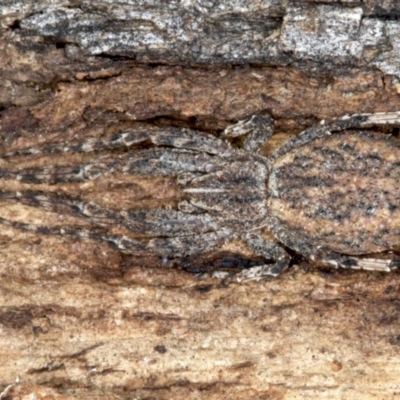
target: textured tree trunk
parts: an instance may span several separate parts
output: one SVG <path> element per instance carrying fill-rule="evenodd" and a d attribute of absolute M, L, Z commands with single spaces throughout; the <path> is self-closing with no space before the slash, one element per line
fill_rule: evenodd
<path fill-rule="evenodd" d="M 301 260 L 275 280 L 239 284 L 199 278 L 183 269 L 251 262 L 251 254 L 241 254 L 240 242 L 225 246 L 220 252 L 182 261 L 177 270 L 152 256 L 136 257 L 125 255 L 105 243 L 27 232 L 1 224 L 0 243 L 0 387 L 3 399 L 47 398 L 66 399 L 203 399 L 273 399 L 324 398 L 391 399 L 400 395 L 400 275 L 318 269 Z M 400 7 L 397 1 L 239 1 L 144 2 L 137 0 L 92 1 L 52 0 L 0 0 L 0 127 L 2 153 L 54 143 L 73 143 L 106 136 L 141 125 L 189 127 L 217 135 L 229 124 L 260 112 L 268 112 L 276 121 L 274 137 L 262 148 L 266 156 L 284 141 L 317 122 L 346 114 L 400 110 Z M 57 186 L 57 190 L 85 198 L 153 207 L 155 202 L 173 203 L 174 189 L 170 180 L 135 180 L 135 193 L 121 180 L 106 176 L 92 184 Z M 2 199 L 0 217 L 44 226 L 83 224 L 78 219 Z M 10 180 L 2 182 L 1 190 L 31 189 L 30 185 Z M 63 156 L 65 163 L 83 161 L 73 153 Z M 31 166 L 22 155 L 14 159 L 15 166 Z M 46 166 L 55 159 L 43 156 L 38 162 Z M 40 186 L 41 191 L 56 191 L 50 184 Z"/>

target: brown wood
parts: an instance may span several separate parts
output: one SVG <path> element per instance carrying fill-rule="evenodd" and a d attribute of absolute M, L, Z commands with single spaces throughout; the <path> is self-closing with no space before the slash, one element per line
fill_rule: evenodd
<path fill-rule="evenodd" d="M 23 399 L 34 394 L 39 398 L 82 399 L 152 398 L 163 399 L 245 399 L 344 398 L 371 399 L 395 399 L 400 393 L 398 374 L 400 335 L 399 312 L 400 274 L 318 270 L 303 261 L 274 281 L 239 284 L 197 279 L 194 274 L 171 268 L 162 268 L 161 259 L 126 256 L 104 244 L 24 232 L 1 225 L 0 240 L 0 387 L 3 399 Z M 190 127 L 217 134 L 229 124 L 258 112 L 269 112 L 276 121 L 276 133 L 262 151 L 268 154 L 285 140 L 318 121 L 354 113 L 400 110 L 399 7 L 396 1 L 369 1 L 279 2 L 227 2 L 224 10 L 217 4 L 194 2 L 185 7 L 171 2 L 155 2 L 153 6 L 88 1 L 80 8 L 76 2 L 0 0 L 0 129 L 3 152 L 49 143 L 80 141 L 90 137 L 103 137 L 141 123 Z M 0 215 L 34 223 L 59 224 L 80 222 L 14 203 L 1 202 Z M 130 195 L 123 181 L 117 188 L 107 177 L 92 185 L 65 186 L 63 190 L 108 203 L 112 192 L 124 202 Z M 221 249 L 225 252 L 184 261 L 190 268 L 247 261 L 247 252 L 240 261 L 241 243 L 232 243 Z M 147 196 L 134 200 L 153 208 L 150 198 L 174 202 L 174 188 L 170 181 L 138 181 Z M 2 190 L 18 190 L 14 182 L 2 182 Z"/>

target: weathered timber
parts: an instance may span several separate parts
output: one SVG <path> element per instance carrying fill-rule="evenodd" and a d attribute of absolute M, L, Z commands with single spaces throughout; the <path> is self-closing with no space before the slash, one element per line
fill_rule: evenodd
<path fill-rule="evenodd" d="M 399 275 L 380 275 L 357 272 L 352 274 L 293 271 L 276 281 L 225 286 L 211 281 L 200 282 L 174 270 L 166 271 L 143 268 L 126 269 L 124 276 L 103 281 L 92 279 L 68 279 L 67 275 L 80 274 L 78 263 L 68 271 L 56 246 L 51 280 L 36 279 L 35 284 L 29 279 L 3 279 L 1 294 L 1 378 L 4 386 L 17 378 L 24 383 L 34 383 L 57 389 L 60 394 L 83 398 L 95 397 L 100 399 L 129 398 L 190 399 L 203 398 L 218 399 L 224 396 L 231 398 L 356 398 L 371 399 L 396 398 L 398 392 L 399 359 L 398 355 Z M 6 398 L 18 398 L 17 390 L 14 395 Z M 45 263 L 41 254 L 38 261 Z"/>
<path fill-rule="evenodd" d="M 121 1 L 85 1 L 77 3 L 73 1 L 38 2 L 2 0 L 3 9 L 1 13 L 4 23 L 13 28 L 20 41 L 41 39 L 49 43 L 66 46 L 73 55 L 79 50 L 87 57 L 97 55 L 133 58 L 140 63 L 187 64 L 191 65 L 236 64 L 259 64 L 286 65 L 292 63 L 309 61 L 330 65 L 345 65 L 376 68 L 391 74 L 400 74 L 398 52 L 400 27 L 395 17 L 399 15 L 400 8 L 396 2 L 360 1 L 342 2 L 332 1 L 327 4 L 316 4 L 312 1 L 284 2 L 269 0 L 264 2 L 230 1 L 159 2 Z"/>
<path fill-rule="evenodd" d="M 301 261 L 277 280 L 241 284 L 197 278 L 194 274 L 165 266 L 160 258 L 126 256 L 103 243 L 27 233 L 2 225 L 0 235 L 0 387 L 3 399 L 47 398 L 64 399 L 129 399 L 133 398 L 188 399 L 255 398 L 260 399 L 331 398 L 388 399 L 399 397 L 399 331 L 400 275 L 320 270 Z M 259 112 L 268 112 L 276 121 L 276 133 L 263 150 L 266 155 L 285 140 L 322 119 L 329 119 L 346 114 L 400 110 L 400 21 L 400 6 L 396 0 L 306 1 L 142 1 L 0 0 L 0 123 L 1 153 L 56 142 L 76 142 L 92 137 L 104 137 L 144 123 L 154 126 L 183 126 L 217 134 L 230 123 Z M 151 207 L 159 201 L 168 206 L 174 203 L 174 187 L 169 180 L 135 180 L 135 193 L 123 179 L 116 181 L 106 177 L 92 184 L 66 185 L 59 190 L 111 205 L 113 201 Z M 80 220 L 16 203 L 2 201 L 0 215 L 24 222 L 49 225 L 82 224 Z M 244 253 L 241 242 L 226 244 L 222 253 L 184 260 L 176 265 L 188 270 L 251 263 L 252 254 Z M 1 182 L 0 190 L 19 190 L 23 184 Z M 66 155 L 65 160 L 76 163 L 77 155 Z M 30 165 L 22 156 L 20 166 Z M 42 190 L 55 191 L 50 185 Z"/>

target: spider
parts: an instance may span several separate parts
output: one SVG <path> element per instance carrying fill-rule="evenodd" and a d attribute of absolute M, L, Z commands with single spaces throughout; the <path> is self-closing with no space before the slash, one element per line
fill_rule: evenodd
<path fill-rule="evenodd" d="M 371 258 L 367 255 L 395 249 L 400 237 L 400 150 L 397 138 L 370 128 L 400 125 L 400 112 L 349 115 L 329 122 L 322 121 L 285 143 L 270 157 L 261 156 L 258 151 L 273 133 L 273 120 L 267 115 L 257 115 L 227 128 L 220 138 L 197 131 L 180 128 L 148 128 L 134 129 L 103 139 L 93 139 L 71 144 L 61 143 L 23 149 L 3 154 L 3 161 L 18 156 L 58 153 L 88 153 L 92 155 L 79 165 L 53 165 L 18 168 L 12 166 L 0 169 L 0 179 L 51 185 L 69 182 L 86 182 L 114 172 L 125 174 L 173 177 L 180 189 L 180 202 L 176 208 L 135 209 L 131 208 L 120 210 L 105 208 L 91 201 L 87 202 L 78 197 L 52 192 L 29 190 L 18 192 L 0 191 L 0 200 L 18 202 L 49 211 L 65 213 L 87 219 L 94 228 L 39 226 L 1 218 L 0 223 L 44 234 L 69 236 L 106 242 L 124 253 L 136 255 L 149 254 L 162 258 L 187 256 L 210 252 L 233 239 L 242 239 L 253 253 L 270 261 L 242 271 L 235 276 L 236 281 L 256 280 L 278 275 L 288 267 L 290 259 L 286 247 L 307 258 L 335 267 L 389 271 L 397 267 L 394 260 Z M 136 235 L 110 233 L 110 228 L 117 225 Z M 243 135 L 242 148 L 234 147 L 229 140 Z M 268 228 L 275 240 L 268 240 L 260 232 Z M 152 147 L 136 148 L 144 142 Z"/>

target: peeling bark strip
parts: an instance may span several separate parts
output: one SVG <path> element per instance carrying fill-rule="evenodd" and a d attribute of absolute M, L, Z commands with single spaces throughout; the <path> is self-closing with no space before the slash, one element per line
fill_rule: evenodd
<path fill-rule="evenodd" d="M 79 7 L 74 6 L 74 2 L 59 1 L 51 2 L 21 1 L 1 0 L 1 16 L 6 24 L 12 25 L 18 19 L 21 38 L 29 36 L 42 37 L 48 41 L 69 46 L 77 46 L 86 56 L 95 55 L 119 56 L 132 58 L 141 63 L 230 64 L 252 64 L 285 65 L 295 62 L 305 62 L 310 60 L 328 65 L 341 65 L 376 68 L 387 74 L 400 75 L 400 21 L 388 20 L 387 15 L 395 16 L 400 14 L 400 7 L 395 1 L 338 2 L 316 5 L 305 1 L 284 3 L 274 0 L 261 3 L 244 1 L 230 2 L 211 1 L 142 3 L 137 1 L 125 1 L 103 2 L 83 1 Z"/>

